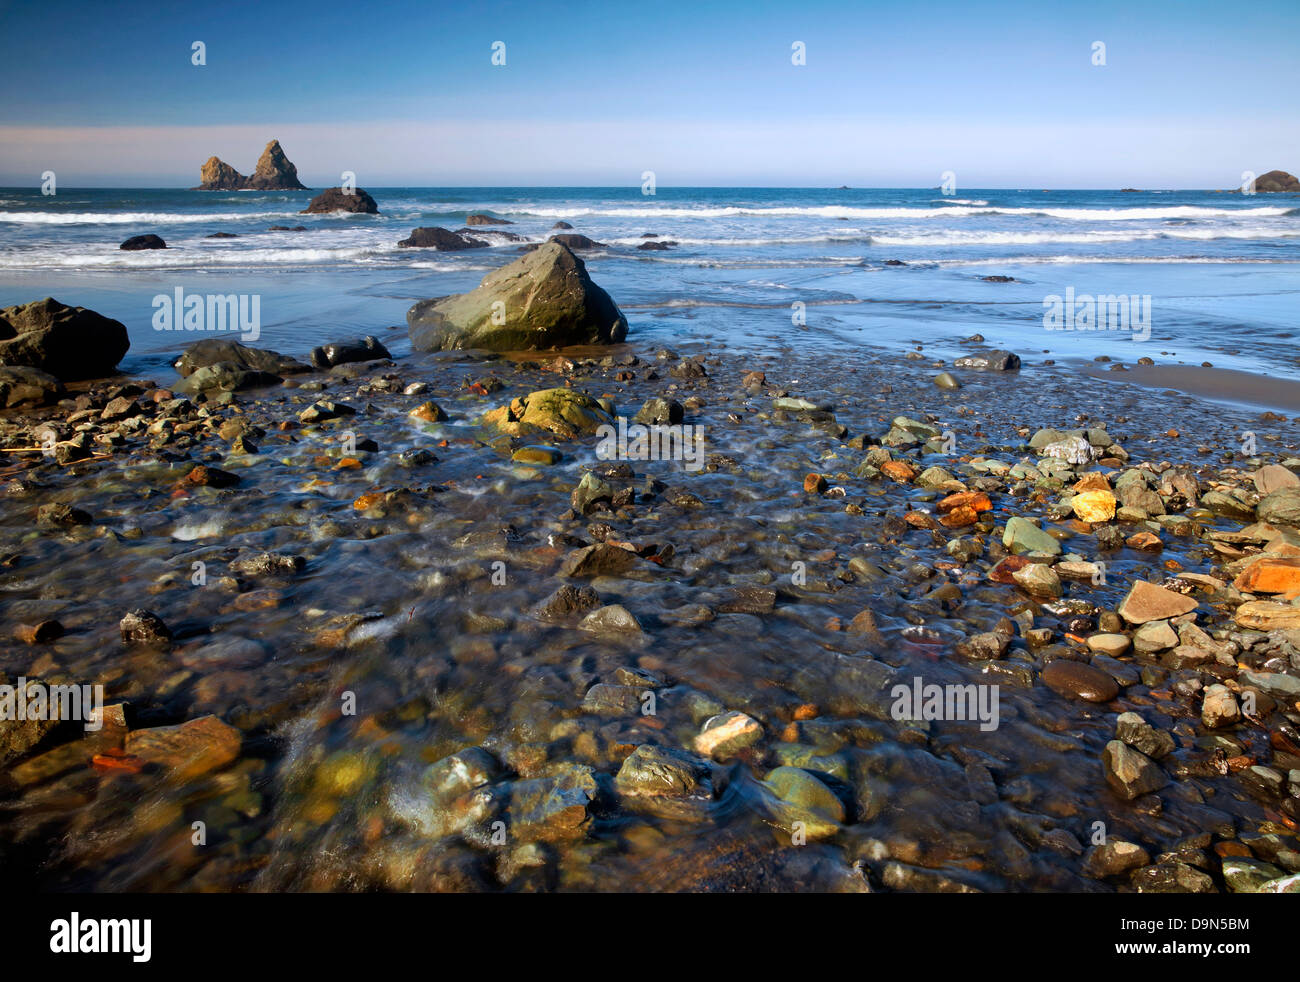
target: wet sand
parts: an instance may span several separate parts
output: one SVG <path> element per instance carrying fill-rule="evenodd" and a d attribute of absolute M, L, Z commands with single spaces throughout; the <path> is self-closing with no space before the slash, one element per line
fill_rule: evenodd
<path fill-rule="evenodd" d="M 1082 363 L 1077 366 L 1086 374 L 1096 378 L 1128 383 L 1156 389 L 1169 389 L 1219 402 L 1289 412 L 1300 412 L 1300 380 L 1272 377 L 1232 369 L 1184 365 L 1126 365 L 1126 372 L 1112 371 L 1091 363 Z"/>

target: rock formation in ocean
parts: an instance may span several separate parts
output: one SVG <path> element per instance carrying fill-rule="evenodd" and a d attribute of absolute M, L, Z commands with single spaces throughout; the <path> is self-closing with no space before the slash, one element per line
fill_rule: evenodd
<path fill-rule="evenodd" d="M 313 199 L 302 214 L 317 214 L 341 211 L 354 213 L 377 214 L 379 210 L 374 199 L 364 189 L 356 188 L 349 192 L 339 187 L 327 188 Z"/>
<path fill-rule="evenodd" d="M 304 190 L 308 189 L 298 180 L 296 167 L 287 157 L 278 141 L 273 139 L 267 144 L 251 177 L 246 177 L 215 156 L 209 158 L 201 168 L 201 184 L 192 190 Z"/>
<path fill-rule="evenodd" d="M 409 237 L 398 242 L 399 247 L 418 248 L 431 248 L 441 251 L 454 251 L 488 246 L 487 242 L 439 227 L 420 227 L 413 230 Z"/>
<path fill-rule="evenodd" d="M 1280 170 L 1273 170 L 1259 176 L 1255 179 L 1255 192 L 1280 193 L 1284 192 L 1295 193 L 1300 192 L 1300 180 L 1291 174 Z"/>
<path fill-rule="evenodd" d="M 408 312 L 407 321 L 413 349 L 420 351 L 479 348 L 501 351 L 539 349 L 568 345 L 618 343 L 626 336 L 628 322 L 608 293 L 592 281 L 581 259 L 563 244 L 551 241 L 485 276 L 478 288 L 465 294 L 417 302 Z"/>

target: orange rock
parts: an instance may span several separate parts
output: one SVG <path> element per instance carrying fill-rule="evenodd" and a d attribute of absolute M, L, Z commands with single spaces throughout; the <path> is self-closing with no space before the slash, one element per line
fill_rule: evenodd
<path fill-rule="evenodd" d="M 1235 578 L 1233 586 L 1244 592 L 1278 594 L 1291 594 L 1300 590 L 1300 559 L 1265 557 L 1252 563 Z"/>
<path fill-rule="evenodd" d="M 810 704 L 801 704 L 794 710 L 794 719 L 797 721 L 814 719 L 818 714 L 817 706 Z"/>
<path fill-rule="evenodd" d="M 138 773 L 145 767 L 145 761 L 137 756 L 129 755 L 120 749 L 108 748 L 104 752 L 93 754 L 91 764 L 95 770 L 103 772 L 115 772 Z"/>
<path fill-rule="evenodd" d="M 211 715 L 173 726 L 165 726 L 133 731 L 127 735 L 125 749 L 127 754 L 141 758 L 146 762 L 156 763 L 173 771 L 179 780 L 189 779 L 227 765 L 238 757 L 242 740 L 240 731 Z"/>
<path fill-rule="evenodd" d="M 1149 531 L 1144 531 L 1133 534 L 1125 542 L 1131 548 L 1146 551 L 1159 551 L 1164 547 L 1160 537 Z"/>
<path fill-rule="evenodd" d="M 935 529 L 939 526 L 932 517 L 920 511 L 910 511 L 903 517 L 907 524 L 915 528 L 922 529 Z"/>
<path fill-rule="evenodd" d="M 940 514 L 946 514 L 960 508 L 968 508 L 976 513 L 991 510 L 992 504 L 987 494 L 980 492 L 959 492 L 948 495 L 937 504 L 936 509 Z"/>
<path fill-rule="evenodd" d="M 978 520 L 978 514 L 974 507 L 967 505 L 961 505 L 944 515 L 940 520 L 941 524 L 948 528 L 960 528 L 975 524 Z"/>
<path fill-rule="evenodd" d="M 1073 490 L 1078 493 L 1093 491 L 1111 491 L 1110 481 L 1105 474 L 1099 471 L 1093 471 L 1082 476 L 1073 486 Z"/>
<path fill-rule="evenodd" d="M 1089 490 L 1076 495 L 1070 503 L 1075 514 L 1080 520 L 1091 523 L 1107 522 L 1114 518 L 1116 509 L 1116 498 L 1110 490 Z"/>
<path fill-rule="evenodd" d="M 381 492 L 369 492 L 357 498 L 353 504 L 354 509 L 361 511 L 366 510 L 382 502 L 385 495 Z"/>
<path fill-rule="evenodd" d="M 824 493 L 827 487 L 827 483 L 824 477 L 816 473 L 808 473 L 804 479 L 803 486 L 805 492 L 819 494 Z"/>
<path fill-rule="evenodd" d="M 883 464 L 881 468 L 882 472 L 896 482 L 905 483 L 912 480 L 916 474 L 915 469 L 905 461 L 897 460 L 892 460 Z"/>
<path fill-rule="evenodd" d="M 357 459 L 349 457 L 343 457 L 337 464 L 335 469 L 360 469 L 362 466 L 361 462 Z"/>
<path fill-rule="evenodd" d="M 1223 858 L 1230 857 L 1235 857 L 1250 858 L 1252 855 L 1248 847 L 1239 842 L 1233 841 L 1223 841 L 1215 844 L 1213 848 L 1216 854 Z"/>

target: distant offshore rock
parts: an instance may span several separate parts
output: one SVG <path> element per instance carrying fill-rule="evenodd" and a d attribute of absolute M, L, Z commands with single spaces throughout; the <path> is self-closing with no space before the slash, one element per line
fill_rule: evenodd
<path fill-rule="evenodd" d="M 466 221 L 467 226 L 508 225 L 513 223 L 509 221 L 484 214 L 478 213 L 472 213 L 467 216 Z"/>
<path fill-rule="evenodd" d="M 1291 174 L 1280 170 L 1273 170 L 1257 177 L 1255 181 L 1255 191 L 1266 193 L 1300 193 L 1300 180 Z"/>
<path fill-rule="evenodd" d="M 240 190 L 308 190 L 298 179 L 296 167 L 287 157 L 278 141 L 273 139 L 267 145 L 258 161 L 252 176 L 246 177 L 215 156 L 209 158 L 201 168 L 201 184 L 191 190 L 235 191 Z"/>
<path fill-rule="evenodd" d="M 347 193 L 341 187 L 331 187 L 315 197 L 301 214 L 317 214 L 339 212 L 370 214 L 378 214 L 378 208 L 374 199 L 364 189 L 356 188 Z"/>
<path fill-rule="evenodd" d="M 544 349 L 557 346 L 618 343 L 627 335 L 627 321 L 608 293 L 591 280 L 581 259 L 562 244 L 552 240 L 486 276 L 475 290 L 461 295 L 417 302 L 406 314 L 412 346 L 416 351 L 480 348 L 496 351 Z"/>

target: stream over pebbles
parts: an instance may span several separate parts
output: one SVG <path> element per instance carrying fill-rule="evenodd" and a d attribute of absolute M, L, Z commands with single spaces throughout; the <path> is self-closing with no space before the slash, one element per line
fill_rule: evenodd
<path fill-rule="evenodd" d="M 961 389 L 935 387 L 936 365 L 891 354 L 778 348 L 760 356 L 684 346 L 669 357 L 630 345 L 528 362 L 453 354 L 343 368 L 197 406 L 157 440 L 129 426 L 107 456 L 64 465 L 10 452 L 0 463 L 7 485 L 0 509 L 1 675 L 102 684 L 131 732 L 212 716 L 240 731 L 238 756 L 186 774 L 100 748 L 113 736 L 56 727 L 31 751 L 6 761 L 0 783 L 0 853 L 6 869 L 54 890 L 1115 890 L 1137 885 L 1099 866 L 1096 833 L 1142 847 L 1166 881 L 1220 842 L 1274 834 L 1279 876 L 1296 848 L 1285 797 L 1215 765 L 1215 732 L 1236 742 L 1228 754 L 1270 762 L 1270 728 L 1246 721 L 1212 733 L 1201 722 L 1198 672 L 1132 649 L 1095 655 L 1081 639 L 1100 633 L 1137 578 L 1161 582 L 1175 571 L 1217 575 L 1220 559 L 1204 533 L 1239 530 L 1245 521 L 1206 512 L 1155 551 L 1100 547 L 1094 527 L 1051 515 L 1056 488 L 970 469 L 971 458 L 1038 463 L 1024 441 L 1039 428 L 1103 428 L 1133 459 L 1187 464 L 1205 480 L 1227 465 L 1253 470 L 1238 452 L 1244 430 L 1258 433 L 1260 460 L 1294 457 L 1300 435 L 1289 421 L 1042 367 L 1018 373 L 961 372 Z M 533 391 L 567 385 L 605 399 L 629 419 L 651 397 L 685 403 L 685 423 L 704 427 L 706 465 L 695 472 L 672 460 L 599 461 L 594 437 L 505 439 L 479 423 L 483 413 Z M 938 465 L 973 491 L 986 478 L 992 509 L 962 529 L 924 522 L 947 491 L 857 470 L 899 414 L 951 437 L 947 452 L 893 451 L 920 472 Z M 1001 529 L 1015 514 L 1042 519 L 1072 563 L 1106 562 L 1104 578 L 1064 575 L 1040 597 L 988 573 L 1006 555 Z M 1125 711 L 1178 741 L 1160 765 L 1175 778 L 1130 802 L 1110 787 L 1101 761 Z M 971 720 L 895 720 L 891 690 L 918 677 L 927 685 L 999 685 L 997 728 Z M 157 616 L 172 638 L 124 644 L 119 621 L 137 609 Z M 85 511 L 91 522 L 37 526 L 37 508 L 57 502 Z M 37 644 L 10 639 L 14 625 L 57 620 L 62 636 Z M 184 482 L 197 463 L 239 478 L 229 487 Z M 357 411 L 310 423 L 297 417 L 319 399 Z M 1237 629 L 1204 601 L 1198 622 L 1206 631 Z M 1052 657 L 1091 663 L 1086 672 L 1039 673 Z M 448 418 L 427 423 L 408 414 L 432 399 Z M 542 444 L 561 454 L 532 453 L 512 461 L 514 449 Z M 574 551 L 602 544 L 568 577 Z M 32 427 L 8 420 L 8 447 Z M 784 393 L 812 408 L 773 409 Z M 257 453 L 231 453 L 234 438 L 251 441 Z M 1249 667 L 1296 676 L 1286 663 Z M 1117 521 L 1126 538 L 1149 525 Z"/>

